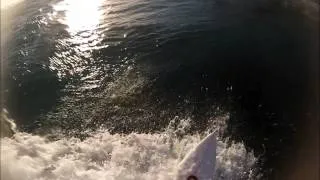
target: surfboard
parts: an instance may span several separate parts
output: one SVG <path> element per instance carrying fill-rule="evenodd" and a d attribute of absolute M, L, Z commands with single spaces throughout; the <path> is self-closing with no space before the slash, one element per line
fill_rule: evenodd
<path fill-rule="evenodd" d="M 212 132 L 211 134 L 210 134 L 206 137 L 196 146 L 189 152 L 179 164 L 177 168 L 176 179 L 177 180 L 213 180 L 214 176 L 214 171 L 216 160 L 216 147 L 217 145 L 216 138 Z"/>

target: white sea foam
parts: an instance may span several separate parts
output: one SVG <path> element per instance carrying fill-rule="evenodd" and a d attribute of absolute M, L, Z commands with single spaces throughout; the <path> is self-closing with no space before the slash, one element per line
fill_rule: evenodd
<path fill-rule="evenodd" d="M 139 134 L 133 133 L 125 135 L 117 134 L 111 134 L 107 131 L 103 131 L 97 132 L 90 137 L 82 141 L 76 138 L 68 138 L 52 141 L 46 138 L 31 134 L 18 132 L 11 138 L 1 138 L 1 179 L 8 180 L 34 180 L 57 179 L 65 180 L 69 179 L 84 180 L 114 179 L 121 180 L 137 179 L 141 180 L 146 179 L 168 180 L 173 179 L 176 166 L 188 151 L 200 141 L 202 136 L 198 134 L 181 136 L 181 130 L 183 125 L 188 124 L 187 121 L 183 121 L 176 132 L 170 128 L 161 133 L 147 134 Z M 243 144 L 239 143 L 233 143 L 229 147 L 226 142 L 219 141 L 217 151 L 216 179 L 238 179 L 241 177 L 250 178 L 250 173 L 254 167 L 256 159 L 251 152 L 247 152 Z"/>

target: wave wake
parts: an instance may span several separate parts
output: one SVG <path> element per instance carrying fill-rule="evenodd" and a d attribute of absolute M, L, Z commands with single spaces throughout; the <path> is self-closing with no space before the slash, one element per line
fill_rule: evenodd
<path fill-rule="evenodd" d="M 76 138 L 65 138 L 58 140 L 49 140 L 48 138 L 21 132 L 16 132 L 12 138 L 6 137 L 1 139 L 1 143 L 2 147 L 1 152 L 1 178 L 8 180 L 30 179 L 34 180 L 57 179 L 67 179 L 88 180 L 107 179 L 120 180 L 147 179 L 169 180 L 174 178 L 176 167 L 179 162 L 189 150 L 199 142 L 203 135 L 198 134 L 190 135 L 185 134 L 181 136 L 184 127 L 187 127 L 188 120 L 183 120 L 175 131 L 170 126 L 163 132 L 151 134 L 139 134 L 135 133 L 127 134 L 110 134 L 107 130 L 96 132 L 86 139 L 82 141 Z M 217 159 L 216 175 L 216 179 L 250 179 L 254 178 L 254 167 L 257 159 L 252 152 L 248 152 L 242 143 L 229 143 L 218 140 Z"/>

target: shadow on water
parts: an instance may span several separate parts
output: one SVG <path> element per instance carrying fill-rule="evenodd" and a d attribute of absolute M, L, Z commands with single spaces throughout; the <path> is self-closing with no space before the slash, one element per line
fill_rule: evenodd
<path fill-rule="evenodd" d="M 62 86 L 61 82 L 59 82 L 56 76 L 50 70 L 41 68 L 37 72 L 33 72 L 23 76 L 28 78 L 27 80 L 21 79 L 18 77 L 14 77 L 14 80 L 10 78 L 9 90 L 6 94 L 8 98 L 6 104 L 12 115 L 19 125 L 20 129 L 24 129 L 28 132 L 38 127 L 39 123 L 37 120 L 38 116 L 47 112 L 58 102 L 59 98 L 59 90 Z"/>
<path fill-rule="evenodd" d="M 8 36 L 7 42 L 3 44 L 2 49 L 4 56 L 2 56 L 2 65 L 4 65 L 4 77 L 2 77 L 4 81 L 3 93 L 4 107 L 8 109 L 10 113 L 17 123 L 20 129 L 29 132 L 38 127 L 39 125 L 38 119 L 39 115 L 44 114 L 50 110 L 58 103 L 60 95 L 60 91 L 64 83 L 58 79 L 56 72 L 49 69 L 47 61 L 54 51 L 52 38 L 44 31 L 43 17 L 39 13 L 38 7 L 41 5 L 36 1 L 21 1 L 19 4 L 9 8 L 3 13 L 8 16 L 5 21 L 7 28 L 3 34 Z M 44 7 L 49 8 L 48 4 Z M 49 1 L 43 1 L 44 4 Z"/>

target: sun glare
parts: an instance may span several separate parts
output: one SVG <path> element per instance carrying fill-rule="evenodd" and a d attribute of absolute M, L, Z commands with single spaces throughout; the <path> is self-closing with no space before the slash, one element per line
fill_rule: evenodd
<path fill-rule="evenodd" d="M 56 20 L 62 24 L 66 25 L 66 30 L 70 36 L 67 36 L 61 39 L 56 39 L 56 47 L 61 50 L 55 53 L 54 57 L 50 57 L 50 68 L 58 70 L 58 76 L 65 76 L 62 74 L 81 74 L 85 69 L 89 70 L 86 64 L 87 64 L 89 59 L 91 60 L 92 52 L 94 50 L 107 47 L 108 46 L 100 43 L 103 39 L 103 34 L 99 30 L 99 25 L 103 18 L 103 13 L 105 13 L 106 9 L 103 9 L 103 0 L 66 0 L 53 5 L 53 12 L 48 16 L 52 20 Z"/>
<path fill-rule="evenodd" d="M 69 33 L 74 34 L 78 33 L 82 31 L 91 31 L 95 29 L 99 25 L 102 14 L 102 12 L 100 8 L 102 3 L 102 0 L 67 0 L 62 2 L 61 2 L 54 6 L 54 10 L 58 12 L 64 12 L 64 17 L 59 20 L 62 23 L 68 26 L 68 29 Z"/>

